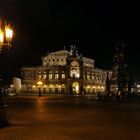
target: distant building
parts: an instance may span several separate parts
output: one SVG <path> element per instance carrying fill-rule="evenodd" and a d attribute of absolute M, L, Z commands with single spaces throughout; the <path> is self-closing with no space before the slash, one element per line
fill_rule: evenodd
<path fill-rule="evenodd" d="M 13 80 L 13 86 L 15 91 L 13 92 L 19 93 L 21 90 L 21 79 L 17 78 L 18 77 L 14 77 Z"/>
<path fill-rule="evenodd" d="M 38 91 L 38 87 L 37 83 L 38 81 L 42 81 L 43 85 L 40 85 L 41 91 L 42 93 L 47 94 L 47 93 L 51 94 L 56 93 L 61 94 L 59 93 L 65 94 L 69 93 L 74 94 L 96 94 L 99 92 L 103 92 L 105 91 L 105 87 L 106 77 L 107 71 L 101 69 L 95 68 L 94 64 L 95 60 L 85 57 L 84 57 L 80 54 L 78 52 L 75 47 L 76 46 L 71 46 L 71 50 L 70 51 L 63 49 L 65 50 L 60 50 L 55 52 L 49 53 L 46 56 L 42 57 L 42 66 L 30 67 L 23 67 L 21 68 L 22 76 L 22 92 L 26 92 L 37 93 Z"/>

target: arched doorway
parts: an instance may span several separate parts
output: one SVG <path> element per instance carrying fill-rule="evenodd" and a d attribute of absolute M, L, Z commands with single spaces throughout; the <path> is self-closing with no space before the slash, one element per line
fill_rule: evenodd
<path fill-rule="evenodd" d="M 79 94 L 80 90 L 79 89 L 79 83 L 78 82 L 74 82 L 72 85 L 72 93 L 77 94 Z"/>

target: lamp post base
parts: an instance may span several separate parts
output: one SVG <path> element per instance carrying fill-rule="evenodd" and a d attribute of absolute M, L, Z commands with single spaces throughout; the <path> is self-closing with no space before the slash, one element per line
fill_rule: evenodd
<path fill-rule="evenodd" d="M 39 97 L 41 97 L 41 90 L 39 86 Z"/>
<path fill-rule="evenodd" d="M 1 105 L 0 108 L 0 127 L 3 127 L 7 125 L 8 123 L 7 124 L 6 111 L 7 105 Z"/>

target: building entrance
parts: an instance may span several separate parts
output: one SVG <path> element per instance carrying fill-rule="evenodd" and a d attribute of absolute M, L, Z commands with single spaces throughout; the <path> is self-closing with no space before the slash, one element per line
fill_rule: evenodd
<path fill-rule="evenodd" d="M 72 85 L 72 93 L 75 94 L 79 94 L 80 90 L 79 92 L 79 83 L 78 82 L 74 82 Z"/>

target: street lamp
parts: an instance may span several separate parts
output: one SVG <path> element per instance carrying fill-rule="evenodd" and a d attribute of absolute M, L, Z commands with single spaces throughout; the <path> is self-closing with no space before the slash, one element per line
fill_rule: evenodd
<path fill-rule="evenodd" d="M 11 47 L 11 43 L 13 35 L 13 31 L 10 25 L 10 24 L 5 23 L 3 26 L 2 22 L 0 18 L 0 54 L 4 46 L 7 46 L 8 48 Z M 7 105 L 5 104 L 3 99 L 4 93 L 2 92 L 4 92 L 2 88 L 0 86 L 0 127 L 3 127 L 7 125 L 6 112 Z"/>
<path fill-rule="evenodd" d="M 1 19 L 0 20 L 0 53 L 1 51 L 3 47 L 3 46 L 7 46 L 8 48 L 11 47 L 11 43 L 13 36 L 13 31 L 10 24 L 8 23 L 9 24 L 5 23 L 4 26 Z"/>
<path fill-rule="evenodd" d="M 39 92 L 39 97 L 41 97 L 41 87 L 43 83 L 43 82 L 39 80 L 37 83 Z"/>

